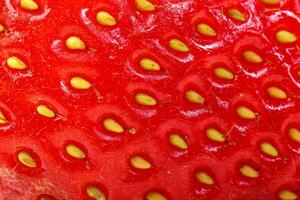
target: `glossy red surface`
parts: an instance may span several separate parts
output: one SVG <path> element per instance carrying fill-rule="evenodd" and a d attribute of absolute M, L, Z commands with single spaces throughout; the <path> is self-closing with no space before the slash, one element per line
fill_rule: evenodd
<path fill-rule="evenodd" d="M 229 1 L 152 0 L 153 4 L 158 5 L 154 12 L 144 12 L 137 10 L 133 0 L 103 0 L 99 1 L 69 0 L 58 1 L 36 0 L 40 7 L 38 11 L 26 11 L 20 8 L 18 0 L 0 0 L 0 22 L 6 30 L 0 33 L 0 108 L 10 123 L 0 126 L 0 199 L 35 199 L 44 193 L 56 198 L 78 200 L 89 199 L 84 188 L 91 182 L 99 186 L 109 200 L 136 200 L 145 198 L 145 193 L 152 190 L 158 190 L 170 200 L 220 199 L 264 199 L 275 199 L 282 188 L 298 193 L 300 186 L 300 145 L 287 136 L 289 127 L 300 128 L 300 78 L 296 75 L 300 67 L 299 41 L 300 31 L 300 5 L 298 0 L 280 0 L 280 5 L 266 6 L 257 0 Z M 111 116 L 118 120 L 126 130 L 123 134 L 110 133 L 104 129 L 101 122 L 105 116 Z M 137 170 L 129 166 L 129 158 L 135 154 L 142 155 L 154 165 L 150 170 Z M 114 27 L 104 27 L 98 24 L 94 17 L 99 10 L 106 10 L 118 20 Z M 205 135 L 207 127 L 215 127 L 224 132 L 231 130 L 224 143 L 211 142 Z M 80 160 L 69 157 L 63 149 L 70 142 L 78 144 L 87 154 L 87 159 Z M 298 36 L 298 40 L 292 44 L 278 44 L 274 35 L 279 29 L 286 29 Z M 133 96 L 140 91 L 147 93 L 156 98 L 158 104 L 150 108 L 136 104 Z M 75 90 L 69 86 L 69 79 L 74 75 L 84 77 L 92 84 L 92 88 L 84 91 Z M 20 164 L 17 158 L 18 151 L 25 149 L 31 152 L 37 163 L 37 167 L 32 169 Z M 86 50 L 72 51 L 64 46 L 65 39 L 73 35 L 79 36 L 87 46 Z M 171 132 L 180 133 L 188 142 L 188 150 L 180 150 L 170 145 L 168 137 Z M 138 66 L 139 59 L 146 56 L 157 61 L 163 69 L 155 72 L 145 71 Z M 241 105 L 246 105 L 258 114 L 259 120 L 245 120 L 238 117 L 234 109 Z M 184 92 L 189 89 L 197 90 L 206 100 L 204 105 L 194 105 L 184 99 Z M 235 73 L 234 80 L 222 80 L 213 75 L 213 68 L 220 64 Z M 284 89 L 289 97 L 284 100 L 273 100 L 265 91 L 270 84 Z M 168 40 L 177 37 L 190 47 L 190 52 L 178 53 L 168 47 Z M 251 65 L 242 58 L 242 52 L 250 49 L 256 51 L 264 60 L 261 64 Z M 11 70 L 5 60 L 10 56 L 17 56 L 27 63 L 28 70 Z M 195 174 L 199 169 L 206 170 L 216 182 L 214 186 L 206 186 L 196 181 Z M 240 176 L 239 167 L 246 162 L 259 171 L 259 177 L 251 179 Z M 259 144 L 264 141 L 271 142 L 280 154 L 274 159 L 260 152 Z M 54 119 L 41 116 L 36 113 L 35 108 L 40 103 L 47 104 L 59 116 Z M 201 36 L 195 29 L 199 22 L 210 24 L 218 34 L 214 37 Z M 237 8 L 245 14 L 246 22 L 239 22 L 230 18 L 226 11 L 230 8 Z"/>

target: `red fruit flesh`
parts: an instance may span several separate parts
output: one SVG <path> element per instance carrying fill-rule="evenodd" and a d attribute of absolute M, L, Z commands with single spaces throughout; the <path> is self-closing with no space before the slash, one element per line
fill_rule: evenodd
<path fill-rule="evenodd" d="M 290 191 L 290 198 L 300 196 L 300 143 L 288 135 L 291 129 L 300 129 L 300 76 L 296 73 L 300 72 L 300 4 L 298 0 L 279 0 L 279 4 L 267 5 L 258 0 L 233 1 L 229 0 L 216 1 L 164 0 L 150 0 L 156 10 L 150 11 L 140 10 L 134 0 L 103 0 L 99 1 L 67 0 L 61 1 L 35 0 L 39 9 L 33 10 L 22 8 L 20 0 L 0 0 L 0 32 L 0 110 L 3 114 L 0 120 L 0 148 L 0 199 L 25 199 L 59 199 L 74 200 L 93 199 L 87 192 L 87 187 L 93 185 L 103 192 L 101 200 L 164 200 L 162 196 L 154 198 L 148 195 L 152 191 L 158 192 L 169 200 L 223 199 L 242 200 L 267 200 L 283 198 L 282 190 Z M 106 11 L 114 17 L 116 25 L 105 26 L 98 23 L 95 16 L 100 11 Z M 78 36 L 84 43 L 86 48 L 78 50 L 69 49 L 64 42 L 71 36 Z M 160 70 L 152 71 L 139 68 L 139 61 L 143 58 L 150 58 L 160 66 Z M 296 37 L 295 41 L 283 44 L 276 40 L 276 32 L 286 30 Z M 107 118 L 115 119 L 123 129 L 118 133 L 107 130 L 102 122 Z M 86 80 L 92 85 L 82 90 L 73 88 L 70 79 L 77 76 Z M 8 57 L 19 57 L 26 65 L 27 69 L 11 69 L 8 61 Z M 223 142 L 212 141 L 206 134 L 208 128 L 214 128 L 222 134 Z M 168 45 L 171 39 L 179 39 L 189 48 L 178 52 Z M 202 103 L 193 103 L 185 97 L 186 91 L 195 91 L 203 97 Z M 208 25 L 216 32 L 211 36 L 200 34 L 196 28 L 201 22 Z M 244 52 L 251 50 L 261 57 L 261 62 L 252 63 L 243 57 Z M 278 87 L 286 94 L 285 98 L 275 98 L 267 93 L 269 87 Z M 139 156 L 147 161 L 142 170 L 130 165 L 133 156 Z M 141 93 L 151 96 L 150 106 L 138 104 L 135 97 Z M 46 105 L 54 116 L 48 117 L 39 114 L 36 109 L 40 105 Z M 65 149 L 71 144 L 79 148 L 78 158 L 72 157 Z M 255 177 L 247 177 L 241 173 L 240 168 L 245 165 L 250 166 Z M 234 8 L 243 13 L 243 19 L 239 20 L 229 16 L 229 10 Z M 248 108 L 250 119 L 242 118 L 236 111 L 242 106 Z M 205 172 L 209 177 L 205 179 L 210 184 L 205 184 L 196 178 L 198 172 Z M 261 143 L 270 143 L 274 149 L 265 152 L 261 150 Z M 169 138 L 175 135 L 181 139 L 181 144 L 172 145 Z M 228 72 L 221 72 L 225 79 L 215 75 L 217 67 L 225 68 Z M 20 152 L 25 152 L 31 157 L 24 160 L 29 166 L 20 161 Z"/>

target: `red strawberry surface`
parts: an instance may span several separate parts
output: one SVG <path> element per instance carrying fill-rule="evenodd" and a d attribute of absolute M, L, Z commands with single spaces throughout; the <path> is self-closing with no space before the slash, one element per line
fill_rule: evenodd
<path fill-rule="evenodd" d="M 300 198 L 300 8 L 300 2 L 296 0 L 70 0 L 55 1 L 46 0 L 0 0 L 0 184 L 0 200 L 54 200 L 197 200 L 201 199 L 240 200 L 267 200 L 278 199 L 291 200 Z"/>

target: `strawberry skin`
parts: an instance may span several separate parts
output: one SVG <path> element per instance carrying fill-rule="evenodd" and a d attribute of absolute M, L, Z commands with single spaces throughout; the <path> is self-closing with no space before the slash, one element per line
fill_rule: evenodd
<path fill-rule="evenodd" d="M 291 200 L 300 198 L 300 103 L 299 99 L 300 77 L 300 4 L 298 0 L 202 0 L 101 0 L 97 1 L 71 0 L 58 1 L 42 0 L 0 0 L 0 199 L 49 200 L 197 200 L 201 199 L 236 200 L 270 200 L 274 199 Z"/>

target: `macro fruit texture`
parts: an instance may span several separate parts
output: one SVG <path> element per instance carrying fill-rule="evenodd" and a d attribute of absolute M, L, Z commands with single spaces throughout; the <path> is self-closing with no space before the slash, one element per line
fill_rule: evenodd
<path fill-rule="evenodd" d="M 39 0 L 0 0 L 0 199 L 49 200 L 53 199 L 70 200 L 184 200 L 217 199 L 248 200 L 297 199 L 300 195 L 300 6 L 299 0 L 201 0 L 65 0 L 61 1 Z"/>

